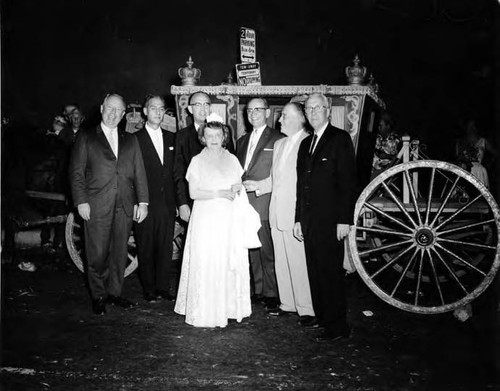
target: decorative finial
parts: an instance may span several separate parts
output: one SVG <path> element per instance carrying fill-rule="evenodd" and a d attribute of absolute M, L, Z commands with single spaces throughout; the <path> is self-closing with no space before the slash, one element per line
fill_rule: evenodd
<path fill-rule="evenodd" d="M 359 65 L 360 61 L 359 57 L 356 53 L 356 55 L 353 62 L 354 62 L 354 66 L 348 66 L 345 68 L 347 79 L 348 77 L 349 84 L 354 85 L 358 85 L 362 84 L 366 75 L 367 71 L 366 67 L 362 66 Z"/>
<path fill-rule="evenodd" d="M 235 85 L 233 79 L 233 77 L 232 72 L 229 72 L 228 76 L 227 74 L 227 78 L 226 81 L 222 82 L 221 85 Z"/>
<path fill-rule="evenodd" d="M 187 67 L 182 67 L 178 69 L 178 75 L 180 76 L 183 86 L 192 86 L 196 85 L 200 78 L 201 74 L 201 70 L 197 68 L 193 68 L 194 63 L 190 55 L 188 61 L 186 61 Z"/>

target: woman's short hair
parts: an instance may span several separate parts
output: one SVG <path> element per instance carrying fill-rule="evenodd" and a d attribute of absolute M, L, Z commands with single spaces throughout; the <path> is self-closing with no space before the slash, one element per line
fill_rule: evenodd
<path fill-rule="evenodd" d="M 229 142 L 231 136 L 230 135 L 229 127 L 221 122 L 213 121 L 210 122 L 206 122 L 199 127 L 198 132 L 198 137 L 200 141 L 203 146 L 207 146 L 204 137 L 204 133 L 206 128 L 215 129 L 220 129 L 222 132 L 223 138 L 222 143 L 222 147 L 226 149 Z"/>

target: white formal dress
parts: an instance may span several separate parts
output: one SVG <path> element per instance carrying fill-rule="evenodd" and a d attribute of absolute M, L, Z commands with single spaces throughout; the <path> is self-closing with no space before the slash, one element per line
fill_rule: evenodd
<path fill-rule="evenodd" d="M 226 327 L 229 318 L 239 321 L 251 314 L 249 265 L 248 256 L 248 248 L 261 244 L 255 242 L 260 224 L 260 220 L 257 213 L 248 202 L 246 194 L 243 190 L 234 202 L 224 198 L 194 201 L 184 248 L 181 275 L 175 308 L 175 312 L 186 316 L 185 322 L 196 327 Z M 193 158 L 185 175 L 189 183 L 199 189 L 208 190 L 229 189 L 234 183 L 241 183 L 242 168 L 237 158 L 225 150 L 220 159 L 213 159 L 205 149 Z M 247 225 L 240 221 L 246 215 Z M 254 238 L 253 243 L 249 243 L 249 238 Z"/>

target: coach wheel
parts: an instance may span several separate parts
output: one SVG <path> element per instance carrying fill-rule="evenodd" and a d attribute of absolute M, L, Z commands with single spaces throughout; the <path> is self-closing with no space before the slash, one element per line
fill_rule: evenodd
<path fill-rule="evenodd" d="M 380 298 L 392 305 L 407 311 L 427 314 L 447 312 L 467 304 L 481 294 L 493 280 L 500 264 L 500 244 L 499 237 L 500 211 L 491 194 L 477 178 L 455 165 L 438 161 L 424 160 L 400 164 L 387 170 L 374 179 L 362 192 L 355 207 L 354 226 L 349 235 L 349 242 L 354 264 L 362 279 Z"/>

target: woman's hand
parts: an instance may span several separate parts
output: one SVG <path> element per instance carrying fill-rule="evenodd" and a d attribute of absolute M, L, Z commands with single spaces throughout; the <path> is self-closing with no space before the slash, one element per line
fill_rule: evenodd
<path fill-rule="evenodd" d="M 233 201 L 236 195 L 236 191 L 235 193 L 232 189 L 222 189 L 217 191 L 217 198 L 223 198 Z"/>

